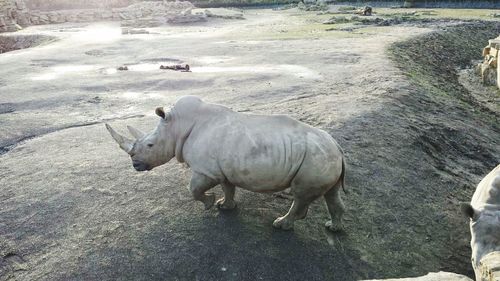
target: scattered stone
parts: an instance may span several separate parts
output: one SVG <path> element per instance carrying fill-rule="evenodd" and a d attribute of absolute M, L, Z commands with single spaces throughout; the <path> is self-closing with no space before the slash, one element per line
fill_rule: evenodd
<path fill-rule="evenodd" d="M 221 8 L 210 8 L 208 9 L 193 9 L 192 12 L 194 14 L 204 14 L 208 17 L 214 18 L 231 19 L 244 19 L 243 13 L 240 11 L 231 9 Z"/>
<path fill-rule="evenodd" d="M 349 19 L 344 16 L 335 16 L 323 22 L 323 24 L 333 24 L 346 23 L 351 22 L 351 19 Z"/>
<path fill-rule="evenodd" d="M 186 64 L 183 66 L 178 64 L 178 65 L 165 66 L 163 65 L 160 66 L 160 69 L 165 70 L 172 70 L 184 72 L 191 72 L 190 70 L 190 66 L 187 64 Z"/>
<path fill-rule="evenodd" d="M 122 71 L 128 71 L 129 70 L 127 66 L 121 66 L 117 68 L 117 70 Z"/>
<path fill-rule="evenodd" d="M 122 29 L 122 33 L 123 35 L 132 34 L 130 35 L 139 34 L 150 34 L 150 32 L 144 29 L 140 29 L 130 28 L 125 27 L 123 28 Z"/>
<path fill-rule="evenodd" d="M 366 16 L 371 16 L 372 14 L 372 7 L 368 6 L 366 6 L 362 8 L 357 10 L 355 13 L 359 15 Z"/>

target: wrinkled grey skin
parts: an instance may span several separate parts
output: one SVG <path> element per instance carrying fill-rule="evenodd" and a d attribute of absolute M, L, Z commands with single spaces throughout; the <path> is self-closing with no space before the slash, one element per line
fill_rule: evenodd
<path fill-rule="evenodd" d="M 481 274 L 479 270 L 479 265 L 482 258 L 489 253 L 496 251 L 500 251 L 500 164 L 495 168 L 479 183 L 470 203 L 463 203 L 461 207 L 463 213 L 467 215 L 470 219 L 471 241 L 472 255 L 471 260 L 476 276 L 476 280 L 481 280 Z"/>
<path fill-rule="evenodd" d="M 220 184 L 224 192 L 224 197 L 216 202 L 219 209 L 232 209 L 236 207 L 234 196 L 236 186 L 255 192 L 275 192 L 290 188 L 294 198 L 293 204 L 287 214 L 276 219 L 273 224 L 276 228 L 291 229 L 295 221 L 305 217 L 310 204 L 319 197 L 324 196 L 332 219 L 324 225 L 334 232 L 342 229 L 342 218 L 345 208 L 340 195 L 340 188 L 344 185 L 345 165 L 343 154 L 340 147 L 330 135 L 323 131 L 282 115 L 269 116 L 237 113 L 221 105 L 205 103 L 195 96 L 184 96 L 177 101 L 169 113 L 160 108 L 156 108 L 156 114 L 161 117 L 160 123 L 154 131 L 146 134 L 128 126 L 130 133 L 137 139 L 134 141 L 118 134 L 106 123 L 107 128 L 120 147 L 131 156 L 134 168 L 138 171 L 145 171 L 166 163 L 174 157 L 181 163 L 185 162 L 193 170 L 189 188 L 195 200 L 203 202 L 207 210 L 213 206 L 215 199 L 213 194 L 205 194 L 208 190 Z"/>

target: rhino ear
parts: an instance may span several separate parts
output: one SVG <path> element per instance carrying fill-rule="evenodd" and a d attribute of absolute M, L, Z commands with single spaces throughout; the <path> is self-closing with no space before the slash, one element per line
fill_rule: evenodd
<path fill-rule="evenodd" d="M 165 119 L 166 115 L 164 111 L 163 107 L 157 107 L 155 111 L 156 115 L 157 115 L 163 119 Z"/>
<path fill-rule="evenodd" d="M 156 107 L 155 113 L 164 120 L 166 121 L 170 121 L 171 117 L 171 113 L 170 112 L 166 113 L 163 108 L 164 107 L 158 107 L 157 109 Z"/>
<path fill-rule="evenodd" d="M 474 221 L 478 219 L 480 211 L 476 209 L 470 204 L 468 203 L 460 203 L 461 212 L 466 216 L 468 217 Z"/>

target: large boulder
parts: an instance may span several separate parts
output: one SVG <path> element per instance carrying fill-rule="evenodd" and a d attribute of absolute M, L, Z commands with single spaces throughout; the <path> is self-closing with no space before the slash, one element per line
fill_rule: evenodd
<path fill-rule="evenodd" d="M 238 10 L 222 8 L 209 8 L 207 9 L 193 9 L 192 12 L 194 14 L 204 14 L 208 17 L 214 18 L 231 19 L 244 19 L 243 12 L 242 12 Z"/>
<path fill-rule="evenodd" d="M 382 279 L 364 280 L 367 281 L 378 281 L 382 280 L 389 281 L 473 281 L 470 278 L 465 276 L 454 273 L 444 272 L 438 272 L 436 273 L 430 273 L 424 276 L 418 277 L 405 278 L 387 279 Z"/>
<path fill-rule="evenodd" d="M 481 259 L 479 269 L 480 269 L 482 281 L 496 281 L 500 280 L 500 253 L 499 251 L 495 251 L 490 253 L 486 255 Z"/>

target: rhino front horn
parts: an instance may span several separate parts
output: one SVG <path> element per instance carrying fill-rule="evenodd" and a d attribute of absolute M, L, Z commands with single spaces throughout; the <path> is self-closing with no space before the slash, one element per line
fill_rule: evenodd
<path fill-rule="evenodd" d="M 146 134 L 141 131 L 131 126 L 127 126 L 127 128 L 132 135 L 133 136 L 137 139 L 140 139 Z"/>
<path fill-rule="evenodd" d="M 131 150 L 134 142 L 126 137 L 123 136 L 117 133 L 110 125 L 106 123 L 105 125 L 107 129 L 115 141 L 119 144 L 120 148 L 127 152 L 128 154 Z"/>

